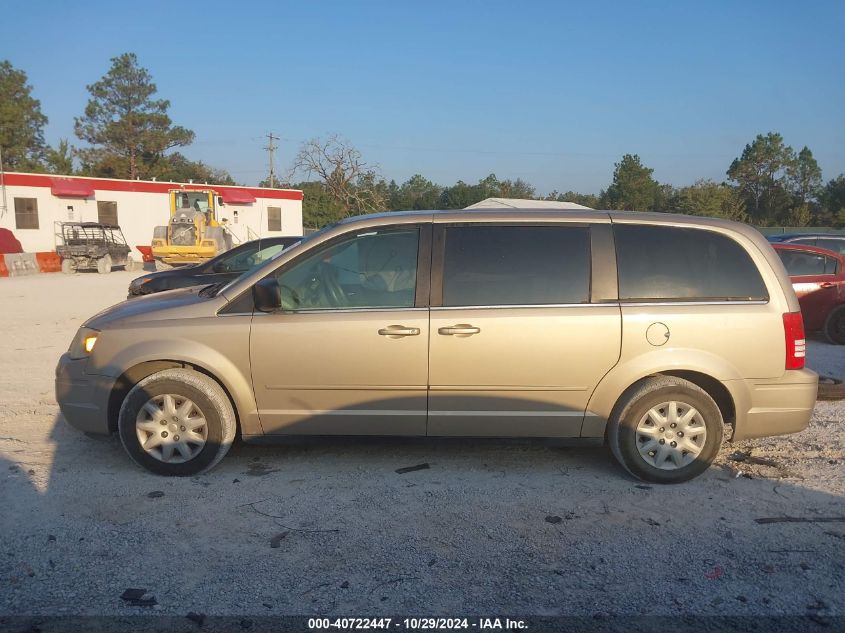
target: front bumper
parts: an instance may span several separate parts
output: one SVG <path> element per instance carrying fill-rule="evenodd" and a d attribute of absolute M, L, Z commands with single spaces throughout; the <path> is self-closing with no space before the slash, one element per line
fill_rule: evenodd
<path fill-rule="evenodd" d="M 66 352 L 60 357 L 56 370 L 55 393 L 61 412 L 70 425 L 84 432 L 98 434 L 109 434 L 112 430 L 108 414 L 109 399 L 115 380 L 109 377 L 85 374 L 88 359 L 73 360 Z"/>
<path fill-rule="evenodd" d="M 799 432 L 807 428 L 816 403 L 818 384 L 818 374 L 808 369 L 786 371 L 782 378 L 767 380 L 745 380 L 750 398 L 749 407 L 743 420 L 739 415 L 733 436 L 733 440 L 779 435 Z"/>

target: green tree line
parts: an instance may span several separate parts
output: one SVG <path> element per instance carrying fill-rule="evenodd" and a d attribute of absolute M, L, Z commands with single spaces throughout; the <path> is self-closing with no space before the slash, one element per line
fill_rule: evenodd
<path fill-rule="evenodd" d="M 493 173 L 473 184 L 460 180 L 451 185 L 440 185 L 419 174 L 400 184 L 382 177 L 379 166 L 366 163 L 351 142 L 335 135 L 302 143 L 284 185 L 304 190 L 303 210 L 305 226 L 319 227 L 344 217 L 360 213 L 422 209 L 460 209 L 490 197 L 525 198 L 575 202 L 593 208 L 640 211 L 661 211 L 728 218 L 760 225 L 817 226 L 845 227 L 845 173 L 825 183 L 819 166 L 808 146 L 796 151 L 777 132 L 757 135 L 727 168 L 724 181 L 700 180 L 683 188 L 659 182 L 637 154 L 626 154 L 615 164 L 611 182 L 597 194 L 555 191 L 540 197 L 532 185 L 519 178 L 501 180 Z M 25 73 L 6 61 L 0 62 L 0 145 L 5 170 L 129 178 L 236 184 L 230 174 L 200 161 L 191 161 L 177 150 L 194 142 L 194 132 L 170 121 L 168 100 L 157 97 L 157 88 L 149 72 L 139 64 L 136 54 L 126 53 L 112 59 L 108 72 L 99 80 L 87 86 L 90 98 L 83 112 L 74 120 L 74 133 L 85 145 L 79 148 L 62 138 L 54 148 L 45 143 L 43 130 L 48 121 L 32 91 Z"/>
<path fill-rule="evenodd" d="M 678 187 L 657 181 L 653 176 L 653 169 L 645 166 L 638 155 L 625 154 L 615 166 L 612 181 L 599 194 L 586 194 L 570 191 L 538 196 L 533 186 L 522 180 L 502 180 L 491 174 L 474 185 L 460 181 L 450 186 L 439 185 L 418 174 L 400 184 L 382 179 L 351 185 L 372 190 L 369 197 L 382 203 L 369 208 L 349 208 L 333 195 L 324 182 L 318 180 L 292 181 L 289 186 L 305 191 L 303 213 L 306 226 L 319 227 L 346 216 L 380 210 L 461 209 L 490 197 L 554 200 L 572 202 L 596 209 L 667 212 L 724 218 L 764 226 L 814 226 L 845 227 L 845 173 L 823 184 L 821 170 L 807 147 L 797 152 L 785 145 L 778 133 L 757 136 L 729 166 L 724 183 L 703 179 L 687 186 Z"/>

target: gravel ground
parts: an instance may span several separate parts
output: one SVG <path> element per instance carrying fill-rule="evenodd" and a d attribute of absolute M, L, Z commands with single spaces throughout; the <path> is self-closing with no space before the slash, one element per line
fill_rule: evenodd
<path fill-rule="evenodd" d="M 536 442 L 404 441 L 328 441 L 314 445 L 263 447 L 237 444 L 220 466 L 207 476 L 165 480 L 134 468 L 116 439 L 91 439 L 72 429 L 59 417 L 53 394 L 53 368 L 79 325 L 94 312 L 123 298 L 131 274 L 116 272 L 105 278 L 96 274 L 54 275 L 0 280 L 0 482 L 0 615 L 27 614 L 283 614 L 466 614 L 577 615 L 618 614 L 845 615 L 845 522 L 756 523 L 764 517 L 845 518 L 845 401 L 818 403 L 810 429 L 797 435 L 725 445 L 716 466 L 690 484 L 667 487 L 645 485 L 624 475 L 604 448 L 559 448 Z M 808 364 L 823 372 L 845 377 L 845 350 L 813 339 Z M 129 587 L 147 589 L 156 605 L 132 606 L 119 597 Z M 431 468 L 397 475 L 395 469 L 424 463 Z M 730 459 L 737 449 L 763 461 Z"/>

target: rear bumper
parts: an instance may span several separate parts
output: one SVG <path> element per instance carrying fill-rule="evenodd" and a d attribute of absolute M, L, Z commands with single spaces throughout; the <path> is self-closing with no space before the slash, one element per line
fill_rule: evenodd
<path fill-rule="evenodd" d="M 736 424 L 732 440 L 737 440 L 794 433 L 806 429 L 810 421 L 817 397 L 818 374 L 808 369 L 786 371 L 783 377 L 776 379 L 743 381 L 748 392 L 748 400 L 744 417 L 740 412 L 738 407 Z"/>
<path fill-rule="evenodd" d="M 85 374 L 88 359 L 72 360 L 67 352 L 61 356 L 57 366 L 55 386 L 56 398 L 63 416 L 74 427 L 84 432 L 98 434 L 107 434 L 111 432 L 108 416 L 108 405 L 114 379 L 103 376 Z"/>

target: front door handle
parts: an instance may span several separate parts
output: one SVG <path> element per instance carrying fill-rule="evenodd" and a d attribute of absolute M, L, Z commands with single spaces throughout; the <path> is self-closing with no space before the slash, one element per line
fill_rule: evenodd
<path fill-rule="evenodd" d="M 820 284 L 820 288 L 825 289 L 829 288 L 834 287 L 835 284 L 832 282 L 823 282 Z"/>
<path fill-rule="evenodd" d="M 442 335 L 470 335 L 480 333 L 480 328 L 467 324 L 458 324 L 450 327 L 442 327 L 438 329 L 438 333 Z"/>
<path fill-rule="evenodd" d="M 378 334 L 384 336 L 398 337 L 411 336 L 416 336 L 420 334 L 420 328 L 408 327 L 401 325 L 391 325 L 378 330 Z"/>

